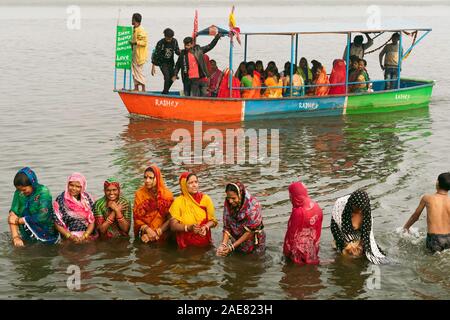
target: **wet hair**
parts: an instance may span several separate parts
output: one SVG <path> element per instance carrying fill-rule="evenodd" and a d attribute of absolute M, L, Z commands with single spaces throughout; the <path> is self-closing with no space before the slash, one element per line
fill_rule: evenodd
<path fill-rule="evenodd" d="M 183 40 L 184 45 L 186 45 L 193 42 L 193 38 L 191 37 L 185 37 Z"/>
<path fill-rule="evenodd" d="M 25 187 L 33 185 L 31 183 L 31 182 L 26 174 L 22 172 L 20 172 L 15 175 L 14 180 L 13 182 L 15 187 Z"/>
<path fill-rule="evenodd" d="M 236 187 L 235 185 L 230 183 L 231 184 L 227 184 L 225 191 L 225 192 L 229 192 L 230 191 L 235 192 L 239 197 L 239 191 Z"/>
<path fill-rule="evenodd" d="M 171 38 L 174 37 L 174 31 L 171 29 L 170 28 L 166 28 L 163 32 L 164 36 L 167 37 Z"/>
<path fill-rule="evenodd" d="M 362 44 L 364 39 L 363 40 L 363 36 L 359 35 L 357 36 L 355 36 L 354 41 L 355 44 Z"/>
<path fill-rule="evenodd" d="M 138 13 L 134 13 L 132 17 L 132 21 L 133 20 L 136 22 L 141 23 L 142 19 L 142 15 Z"/>
<path fill-rule="evenodd" d="M 188 180 L 189 182 L 189 179 L 193 176 L 195 176 L 198 180 L 198 176 L 194 173 L 190 173 L 186 178 L 186 184 Z"/>
<path fill-rule="evenodd" d="M 438 176 L 438 180 L 439 188 L 444 190 L 449 191 L 450 189 L 450 172 L 445 172 L 447 173 L 442 173 Z"/>

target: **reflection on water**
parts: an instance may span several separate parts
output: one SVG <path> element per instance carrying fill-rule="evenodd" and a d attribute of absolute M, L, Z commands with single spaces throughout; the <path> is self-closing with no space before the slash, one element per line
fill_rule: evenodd
<path fill-rule="evenodd" d="M 133 240 L 123 239 L 96 242 L 85 246 L 59 245 L 54 247 L 38 246 L 17 250 L 10 248 L 7 235 L 2 241 L 3 256 L 13 268 L 4 274 L 11 279 L 10 285 L 2 286 L 3 296 L 25 297 L 53 297 L 63 294 L 68 297 L 179 299 L 254 299 L 263 298 L 313 299 L 322 298 L 343 299 L 383 297 L 384 289 L 395 297 L 427 298 L 450 290 L 444 269 L 436 257 L 423 257 L 423 252 L 410 255 L 418 247 L 409 244 L 403 245 L 404 252 L 390 248 L 403 246 L 382 221 L 391 219 L 390 213 L 380 214 L 376 209 L 389 189 L 371 193 L 375 210 L 376 238 L 385 249 L 398 260 L 398 267 L 382 267 L 382 290 L 369 290 L 366 285 L 368 264 L 363 260 L 344 259 L 331 250 L 331 235 L 328 229 L 331 206 L 336 198 L 360 186 L 374 188 L 397 172 L 407 154 L 431 134 L 428 108 L 411 112 L 379 115 L 289 120 L 226 125 L 203 125 L 202 132 L 214 128 L 225 135 L 226 129 L 279 129 L 280 167 L 277 175 L 261 176 L 258 166 L 227 164 L 222 165 L 194 164 L 181 167 L 174 164 L 171 158 L 171 149 L 178 143 L 170 138 L 176 129 L 184 128 L 193 135 L 193 124 L 166 122 L 151 119 L 131 118 L 115 141 L 111 164 L 122 183 L 125 195 L 132 201 L 135 190 L 142 184 L 142 172 L 151 161 L 161 167 L 169 187 L 178 195 L 178 174 L 185 170 L 192 170 L 199 173 L 201 189 L 213 198 L 220 226 L 212 232 L 215 245 L 221 240 L 221 214 L 223 207 L 225 183 L 230 180 L 240 179 L 262 203 L 268 241 L 267 251 L 263 257 L 234 255 L 225 259 L 216 257 L 214 248 L 179 250 L 171 243 L 163 245 L 146 245 Z M 287 192 L 287 185 L 300 176 L 308 187 L 311 196 L 319 202 L 325 214 L 320 253 L 322 265 L 300 267 L 281 258 L 282 242 L 291 208 Z M 81 289 L 73 292 L 66 287 L 68 265 L 78 265 L 81 270 Z M 435 288 L 426 290 L 412 280 L 416 277 L 431 283 Z M 410 283 L 410 290 L 403 290 L 393 284 L 400 278 Z M 409 265 L 411 258 L 421 261 L 417 269 L 401 270 Z M 429 259 L 435 259 L 433 268 L 426 268 Z M 448 256 L 442 263 L 448 265 Z M 202 141 L 204 146 L 210 141 Z"/>

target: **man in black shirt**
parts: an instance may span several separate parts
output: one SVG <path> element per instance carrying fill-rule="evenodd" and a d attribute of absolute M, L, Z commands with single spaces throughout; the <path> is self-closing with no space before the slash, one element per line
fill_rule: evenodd
<path fill-rule="evenodd" d="M 164 88 L 161 94 L 168 94 L 170 88 L 173 83 L 172 78 L 174 75 L 174 54 L 180 55 L 180 51 L 177 40 L 174 37 L 174 31 L 168 27 L 164 31 L 164 35 L 165 37 L 158 42 L 154 51 L 152 55 L 152 68 L 151 73 L 153 77 L 156 72 L 155 67 L 159 66 L 164 77 Z"/>

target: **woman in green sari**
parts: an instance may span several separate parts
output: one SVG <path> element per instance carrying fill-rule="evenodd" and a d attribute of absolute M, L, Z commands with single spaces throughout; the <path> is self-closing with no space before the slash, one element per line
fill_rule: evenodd
<path fill-rule="evenodd" d="M 58 234 L 54 226 L 54 222 L 52 216 L 53 210 L 52 201 L 52 197 L 49 190 L 46 186 L 39 184 L 36 174 L 28 166 L 18 171 L 14 179 L 14 185 L 16 189 L 13 200 L 8 219 L 14 246 L 21 247 L 26 243 L 33 243 L 37 242 L 53 244 L 58 240 Z"/>

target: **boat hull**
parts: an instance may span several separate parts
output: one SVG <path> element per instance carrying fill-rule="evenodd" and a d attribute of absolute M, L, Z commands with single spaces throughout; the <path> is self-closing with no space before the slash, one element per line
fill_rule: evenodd
<path fill-rule="evenodd" d="M 185 97 L 145 92 L 134 92 L 123 90 L 117 90 L 129 113 L 137 115 L 166 120 L 195 121 L 200 121 L 212 123 L 227 123 L 256 120 L 279 119 L 303 117 L 337 116 L 345 114 L 362 114 L 399 111 L 427 107 L 430 101 L 434 82 L 408 79 L 402 79 L 402 84 L 400 89 L 361 94 L 313 97 L 289 97 L 278 99 L 228 99 Z"/>

